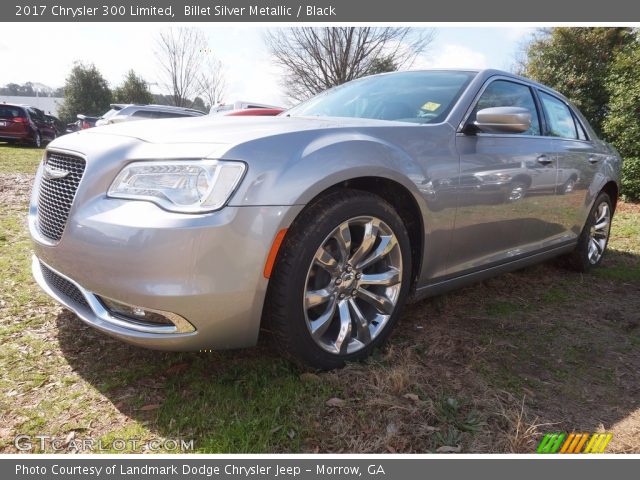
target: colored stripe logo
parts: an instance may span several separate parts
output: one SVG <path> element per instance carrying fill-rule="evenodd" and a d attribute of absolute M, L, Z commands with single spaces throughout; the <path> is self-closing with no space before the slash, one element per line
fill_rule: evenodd
<path fill-rule="evenodd" d="M 545 434 L 538 447 L 535 453 L 544 454 L 554 454 L 558 453 L 562 454 L 593 453 L 591 454 L 603 453 L 612 437 L 612 433 L 573 433 L 555 432 Z"/>

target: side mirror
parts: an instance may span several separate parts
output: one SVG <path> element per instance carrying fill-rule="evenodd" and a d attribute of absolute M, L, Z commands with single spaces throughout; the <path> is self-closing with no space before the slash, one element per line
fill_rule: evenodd
<path fill-rule="evenodd" d="M 476 120 L 473 124 L 480 132 L 491 133 L 522 133 L 528 130 L 531 126 L 531 114 L 529 110 L 525 108 L 515 107 L 493 107 L 479 110 L 476 115 Z"/>

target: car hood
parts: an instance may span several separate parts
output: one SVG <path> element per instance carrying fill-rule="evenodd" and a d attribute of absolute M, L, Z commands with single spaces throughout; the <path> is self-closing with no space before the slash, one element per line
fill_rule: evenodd
<path fill-rule="evenodd" d="M 395 122 L 365 119 L 340 118 L 294 117 L 281 116 L 273 117 L 233 117 L 206 116 L 202 117 L 130 122 L 94 128 L 81 132 L 85 135 L 115 135 L 135 138 L 149 143 L 160 144 L 178 144 L 191 143 L 222 144 L 231 145 L 266 137 L 288 133 L 318 129 L 348 127 L 387 126 L 399 123 Z"/>

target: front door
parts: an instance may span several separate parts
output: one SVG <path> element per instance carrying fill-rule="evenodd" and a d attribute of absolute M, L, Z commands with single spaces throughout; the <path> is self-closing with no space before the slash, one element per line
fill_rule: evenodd
<path fill-rule="evenodd" d="M 456 142 L 460 158 L 460 172 L 458 188 L 458 204 L 448 274 L 455 274 L 484 268 L 510 260 L 541 248 L 561 227 L 549 221 L 547 213 L 555 200 L 554 195 L 557 165 L 550 151 L 550 140 L 542 135 L 540 115 L 532 90 L 528 85 L 509 79 L 491 80 L 483 90 L 466 122 L 472 125 L 477 111 L 486 108 L 508 106 L 525 108 L 530 111 L 532 120 L 530 129 L 522 134 L 510 133 L 490 134 L 484 133 L 458 134 Z"/>

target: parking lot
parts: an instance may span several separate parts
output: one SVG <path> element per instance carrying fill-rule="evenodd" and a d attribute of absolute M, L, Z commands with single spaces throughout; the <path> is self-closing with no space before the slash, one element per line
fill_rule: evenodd
<path fill-rule="evenodd" d="M 118 438 L 140 439 L 140 444 L 126 444 L 124 451 L 143 452 L 152 438 L 168 452 L 169 439 L 193 440 L 194 451 L 209 452 L 533 452 L 543 433 L 554 431 L 613 432 L 609 453 L 640 453 L 640 205 L 620 202 L 615 216 L 608 253 L 602 267 L 585 276 L 565 269 L 556 261 L 504 275 L 453 293 L 417 303 L 407 308 L 389 345 L 367 362 L 325 374 L 301 370 L 277 355 L 266 332 L 257 348 L 228 352 L 162 353 L 131 347 L 94 331 L 46 297 L 30 278 L 31 258 L 26 219 L 29 191 L 42 150 L 0 144 L 0 260 L 2 292 L 0 299 L 0 451 L 15 453 L 14 436 L 44 434 L 61 439 L 64 452 L 76 437 L 98 439 L 107 451 L 120 451 Z"/>

